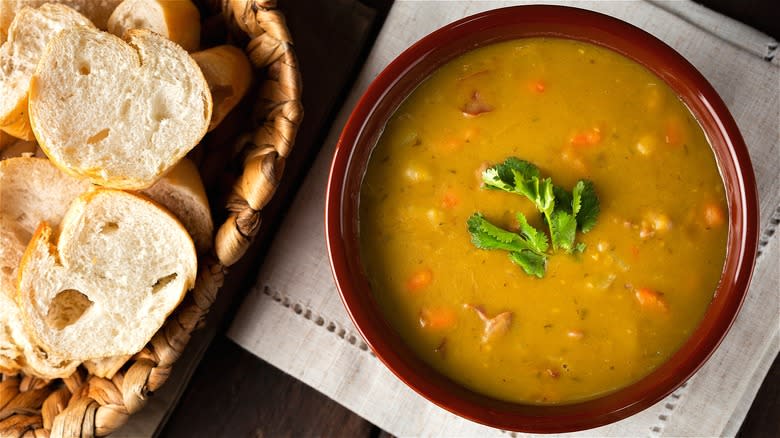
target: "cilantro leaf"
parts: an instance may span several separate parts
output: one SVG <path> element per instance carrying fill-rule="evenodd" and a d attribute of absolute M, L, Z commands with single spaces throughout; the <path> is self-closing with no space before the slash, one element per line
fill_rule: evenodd
<path fill-rule="evenodd" d="M 486 188 L 503 190 L 509 192 L 514 192 L 514 177 L 503 179 L 495 167 L 492 167 L 485 170 L 482 175 L 482 178 Z"/>
<path fill-rule="evenodd" d="M 571 209 L 573 205 L 572 199 L 572 195 L 566 190 L 559 186 L 554 185 L 553 190 L 556 200 L 556 208 L 572 213 Z"/>
<path fill-rule="evenodd" d="M 552 244 L 554 249 L 562 249 L 570 254 L 573 248 L 575 235 L 577 227 L 577 222 L 574 216 L 567 212 L 562 210 L 559 210 L 554 212 L 549 222 Z"/>
<path fill-rule="evenodd" d="M 540 172 L 538 168 L 533 164 L 527 161 L 519 159 L 515 157 L 509 157 L 502 163 L 495 166 L 502 177 L 506 176 L 510 176 L 510 171 L 512 175 L 517 174 L 521 175 L 523 179 L 529 180 L 534 177 L 539 178 Z"/>
<path fill-rule="evenodd" d="M 556 202 L 554 187 L 550 178 L 541 179 L 539 169 L 531 163 L 511 156 L 503 162 L 486 169 L 483 173 L 483 181 L 486 187 L 523 195 L 533 202 L 537 208 L 544 214 L 548 221 L 554 210 Z"/>
<path fill-rule="evenodd" d="M 479 213 L 475 213 L 468 219 L 467 224 L 468 230 L 472 238 L 472 242 L 477 248 L 490 250 L 499 249 L 518 252 L 525 250 L 530 250 L 534 251 L 535 249 L 528 241 L 521 236 L 496 226 L 485 219 L 483 215 Z"/>
<path fill-rule="evenodd" d="M 532 180 L 535 178 L 538 179 L 540 174 L 538 168 L 531 163 L 514 157 L 509 157 L 504 162 L 495 165 L 487 169 L 483 172 L 483 180 L 488 188 L 494 188 L 514 193 L 523 194 L 532 198 L 534 192 Z"/>
<path fill-rule="evenodd" d="M 535 202 L 537 207 L 545 216 L 549 220 L 551 217 L 556 205 L 556 199 L 554 193 L 554 186 L 552 183 L 551 178 L 547 178 L 541 181 L 541 186 L 538 194 L 538 198 Z"/>
<path fill-rule="evenodd" d="M 600 211 L 599 199 L 595 191 L 593 183 L 588 180 L 579 180 L 573 191 L 580 193 L 575 197 L 579 199 L 578 203 L 580 204 L 575 213 L 579 229 L 584 233 L 588 232 L 592 229 L 596 222 Z M 577 186 L 583 187 L 578 190 Z"/>
<path fill-rule="evenodd" d="M 480 213 L 474 213 L 467 221 L 468 230 L 471 235 L 473 244 L 478 248 L 492 250 L 498 249 L 509 251 L 510 260 L 518 265 L 529 275 L 543 277 L 546 267 L 546 256 L 545 252 L 548 246 L 547 240 L 545 235 L 531 226 L 522 214 L 518 214 L 521 230 L 521 234 L 516 234 L 498 227 L 491 223 Z"/>
<path fill-rule="evenodd" d="M 585 185 L 583 180 L 579 180 L 575 185 L 572 190 L 571 205 L 572 210 L 572 214 L 576 217 L 579 212 L 581 208 L 581 196 L 584 189 Z"/>
<path fill-rule="evenodd" d="M 547 251 L 548 247 L 548 240 L 546 235 L 529 224 L 526 218 L 523 214 L 518 212 L 516 216 L 520 229 L 521 234 L 525 237 L 538 253 L 543 253 Z"/>
<path fill-rule="evenodd" d="M 512 262 L 520 266 L 526 274 L 535 276 L 540 279 L 544 276 L 546 269 L 546 256 L 544 255 L 535 253 L 531 251 L 523 251 L 519 252 L 513 252 L 509 253 L 509 257 Z"/>

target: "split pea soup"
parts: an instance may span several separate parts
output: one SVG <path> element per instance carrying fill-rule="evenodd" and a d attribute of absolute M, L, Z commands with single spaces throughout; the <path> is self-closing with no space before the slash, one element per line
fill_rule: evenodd
<path fill-rule="evenodd" d="M 672 356 L 696 329 L 718 285 L 726 253 L 728 207 L 716 161 L 700 126 L 674 92 L 660 79 L 640 65 L 607 49 L 576 41 L 551 38 L 528 38 L 494 44 L 470 51 L 439 68 L 410 94 L 389 120 L 369 160 L 360 193 L 359 220 L 361 257 L 372 291 L 386 319 L 418 357 L 449 378 L 474 391 L 506 401 L 534 404 L 562 404 L 587 400 L 618 390 L 649 374 Z"/>

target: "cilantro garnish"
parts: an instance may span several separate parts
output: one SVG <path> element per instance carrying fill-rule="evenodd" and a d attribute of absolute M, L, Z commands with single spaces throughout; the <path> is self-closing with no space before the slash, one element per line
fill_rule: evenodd
<path fill-rule="evenodd" d="M 486 188 L 504 191 L 521 195 L 531 200 L 543 216 L 548 226 L 553 251 L 562 250 L 568 253 L 585 251 L 585 244 L 581 242 L 575 244 L 576 231 L 589 232 L 595 224 L 600 210 L 598 198 L 591 180 L 578 180 L 571 193 L 559 186 L 553 184 L 551 178 L 542 178 L 539 169 L 532 163 L 511 156 L 503 162 L 486 169 L 482 175 Z M 502 229 L 490 223 L 480 213 L 476 213 L 468 219 L 468 228 L 475 246 L 482 249 L 500 249 L 510 251 L 509 259 L 521 266 L 526 273 L 540 277 L 544 275 L 548 243 L 546 235 L 529 225 L 525 217 L 518 212 L 519 234 Z"/>
<path fill-rule="evenodd" d="M 572 204 L 574 209 L 575 202 L 577 207 L 573 212 L 576 216 L 579 229 L 584 233 L 589 232 L 595 224 L 599 214 L 600 210 L 599 200 L 596 194 L 592 182 L 588 180 L 579 180 L 573 190 L 573 200 Z"/>
<path fill-rule="evenodd" d="M 489 250 L 505 250 L 510 252 L 509 256 L 512 261 L 517 264 L 529 275 L 534 275 L 540 278 L 544 275 L 546 264 L 546 255 L 544 254 L 548 247 L 546 235 L 532 227 L 521 213 L 518 213 L 518 220 L 521 225 L 520 235 L 503 229 L 491 223 L 480 213 L 474 213 L 467 221 L 468 230 L 472 238 L 472 242 L 477 248 Z"/>

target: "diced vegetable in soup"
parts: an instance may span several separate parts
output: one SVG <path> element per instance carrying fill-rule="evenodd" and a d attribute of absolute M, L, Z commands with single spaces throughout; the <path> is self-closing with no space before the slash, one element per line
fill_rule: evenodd
<path fill-rule="evenodd" d="M 673 355 L 697 327 L 719 282 L 726 251 L 728 212 L 722 181 L 713 154 L 697 121 L 665 83 L 636 63 L 606 49 L 579 42 L 550 38 L 531 38 L 500 43 L 473 50 L 439 68 L 411 94 L 390 119 L 373 152 L 361 188 L 359 217 L 362 258 L 371 287 L 386 318 L 413 350 L 431 366 L 470 389 L 502 400 L 538 404 L 572 403 L 612 392 L 644 377 Z M 535 180 L 520 172 L 499 174 L 501 164 L 525 162 L 535 170 Z M 549 200 L 542 188 L 550 180 Z"/>

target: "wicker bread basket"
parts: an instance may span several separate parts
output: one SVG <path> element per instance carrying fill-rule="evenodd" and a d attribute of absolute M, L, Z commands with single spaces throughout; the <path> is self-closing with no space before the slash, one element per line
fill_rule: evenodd
<path fill-rule="evenodd" d="M 260 228 L 262 211 L 275 192 L 302 117 L 300 76 L 289 33 L 282 13 L 276 9 L 276 0 L 204 0 L 199 6 L 203 20 L 203 48 L 220 43 L 230 43 L 244 48 L 255 69 L 254 85 L 240 106 L 234 110 L 233 129 L 218 127 L 189 155 L 200 165 L 204 181 L 212 199 L 212 214 L 218 220 L 224 219 L 214 238 L 212 254 L 201 256 L 196 285 L 143 350 L 131 358 L 111 380 L 91 376 L 81 367 L 69 378 L 46 381 L 23 375 L 3 376 L 0 385 L 0 437 L 82 437 L 105 436 L 120 428 L 130 416 L 144 407 L 148 395 L 164 384 L 175 361 L 179 358 L 193 331 L 202 322 L 223 282 L 227 267 L 241 258 Z M 220 196 L 219 182 L 232 189 Z M 226 179 L 232 169 L 236 177 Z M 225 199 L 220 206 L 213 199 Z"/>

